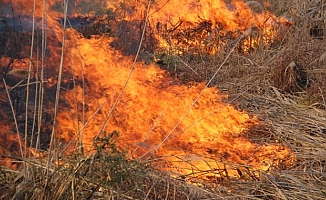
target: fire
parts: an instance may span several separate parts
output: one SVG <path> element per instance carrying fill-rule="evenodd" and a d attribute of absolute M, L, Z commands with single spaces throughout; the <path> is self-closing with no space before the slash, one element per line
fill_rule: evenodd
<path fill-rule="evenodd" d="M 158 32 L 158 38 L 160 45 L 163 49 L 175 48 L 174 53 L 180 53 L 189 49 L 189 47 L 194 47 L 197 49 L 210 49 L 205 53 L 218 53 L 221 47 L 227 43 L 222 39 L 230 37 L 234 39 L 243 35 L 243 42 L 241 48 L 245 52 L 249 52 L 251 48 L 253 49 L 259 46 L 267 46 L 273 43 L 278 36 L 278 29 L 290 22 L 282 17 L 277 18 L 275 15 L 263 10 L 263 6 L 254 1 L 246 2 L 234 0 L 229 3 L 221 0 L 214 1 L 204 0 L 195 1 L 183 0 L 174 0 L 164 4 L 159 1 L 154 3 L 152 11 L 150 14 L 150 19 L 153 24 L 157 24 Z M 258 30 L 259 35 L 246 35 L 248 30 Z M 181 52 L 175 49 L 182 49 Z M 259 11 L 256 10 L 259 6 Z"/>
<path fill-rule="evenodd" d="M 118 131 L 120 135 L 119 144 L 123 149 L 129 149 L 133 156 L 145 158 L 155 153 L 156 156 L 168 156 L 167 160 L 175 161 L 176 157 L 171 157 L 171 155 L 182 157 L 186 160 L 193 155 L 197 158 L 191 164 L 198 163 L 196 167 L 208 171 L 211 167 L 216 168 L 222 161 L 226 161 L 253 166 L 263 169 L 267 169 L 266 162 L 272 162 L 274 158 L 285 159 L 290 153 L 289 149 L 275 145 L 266 145 L 261 146 L 252 142 L 243 136 L 246 130 L 259 123 L 257 119 L 237 110 L 223 101 L 227 96 L 219 94 L 217 88 L 206 88 L 198 100 L 196 99 L 206 84 L 196 84 L 189 86 L 179 84 L 177 80 L 170 78 L 168 74 L 154 65 L 145 65 L 141 63 L 137 63 L 120 99 L 110 116 L 106 128 L 102 131 L 109 132 Z M 82 90 L 82 85 L 77 85 L 75 89 L 66 91 L 64 98 L 66 104 L 71 106 L 62 110 L 59 115 L 60 129 L 60 137 L 67 143 L 71 140 L 73 135 L 82 129 L 81 137 L 86 149 L 91 149 L 94 137 L 99 133 L 106 118 L 124 86 L 129 75 L 132 64 L 132 58 L 123 56 L 118 52 L 109 47 L 110 38 L 93 38 L 89 39 L 79 38 L 75 48 L 71 49 L 73 72 L 78 80 L 82 76 L 81 72 L 84 72 L 85 80 L 88 86 Z M 75 109 L 76 105 L 82 105 L 87 104 L 84 115 L 85 121 L 90 121 L 84 126 L 82 122 L 82 108 Z M 204 160 L 204 156 L 215 161 L 209 165 Z M 184 161 L 179 167 L 188 163 Z"/>
<path fill-rule="evenodd" d="M 74 82 L 73 87 L 67 88 L 61 93 L 56 137 L 66 144 L 72 142 L 82 141 L 85 150 L 91 150 L 94 138 L 105 132 L 119 131 L 120 135 L 118 143 L 120 147 L 129 151 L 129 156 L 141 158 L 147 158 L 153 155 L 163 157 L 175 164 L 182 173 L 189 173 L 190 165 L 202 170 L 217 169 L 224 162 L 235 163 L 252 166 L 258 169 L 268 169 L 266 162 L 272 163 L 276 160 L 283 160 L 291 153 L 288 148 L 277 145 L 260 145 L 253 142 L 244 135 L 251 127 L 259 124 L 258 119 L 238 110 L 225 102 L 227 96 L 220 94 L 216 87 L 206 87 L 206 83 L 194 84 L 190 86 L 181 84 L 167 73 L 154 64 L 147 65 L 141 62 L 132 63 L 132 57 L 125 56 L 110 46 L 113 38 L 105 37 L 92 37 L 88 39 L 82 37 L 73 29 L 66 30 L 67 37 L 65 55 L 64 83 Z M 212 29 L 219 29 L 219 33 L 231 31 L 243 31 L 253 26 L 262 26 L 271 15 L 267 13 L 255 14 L 241 1 L 232 1 L 229 5 L 222 1 L 194 1 L 180 0 L 170 1 L 165 4 L 161 1 L 154 1 L 149 13 L 149 20 L 166 24 L 167 31 L 182 21 L 186 22 L 181 26 L 190 26 L 205 21 L 209 22 Z M 47 72 L 59 65 L 61 48 L 49 44 L 50 56 L 47 60 Z M 38 5 L 36 15 L 41 17 L 55 2 L 45 7 Z M 48 22 L 54 28 L 60 27 L 57 21 L 60 15 L 56 13 Z M 19 1 L 18 5 L 25 6 L 30 13 L 33 5 L 26 1 Z M 62 30 L 58 28 L 55 33 L 56 40 L 61 41 Z M 57 82 L 49 75 L 47 86 L 52 87 Z M 146 11 L 146 6 L 138 8 L 137 12 L 142 13 Z M 67 150 L 72 150 L 75 146 L 71 144 Z"/>

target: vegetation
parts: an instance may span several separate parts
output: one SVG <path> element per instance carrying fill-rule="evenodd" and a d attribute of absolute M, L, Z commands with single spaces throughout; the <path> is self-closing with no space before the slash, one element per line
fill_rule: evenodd
<path fill-rule="evenodd" d="M 42 139 L 46 144 L 35 146 L 40 139 L 32 136 L 32 131 L 18 126 L 19 122 L 34 123 L 27 119 L 27 115 L 22 118 L 11 118 L 14 132 L 20 132 L 26 143 L 18 146 L 11 143 L 11 135 L 0 136 L 0 157 L 3 164 L 0 168 L 0 199 L 7 199 L 326 199 L 326 136 L 326 69 L 325 28 L 326 9 L 324 0 L 260 0 L 261 6 L 278 16 L 285 16 L 292 22 L 288 29 L 281 31 L 280 38 L 271 44 L 254 48 L 245 54 L 242 49 L 227 45 L 220 51 L 210 55 L 206 49 L 181 49 L 182 54 L 162 49 L 157 50 L 157 43 L 151 35 L 155 28 L 149 23 L 124 21 L 121 16 L 132 11 L 133 1 L 121 3 L 120 10 L 98 9 L 98 5 L 104 6 L 103 1 L 82 1 L 77 4 L 70 3 L 72 7 L 79 7 L 84 14 L 93 13 L 96 17 L 107 13 L 107 18 L 96 21 L 91 25 L 75 28 L 86 37 L 102 34 L 112 36 L 114 40 L 111 45 L 128 55 L 137 56 L 148 64 L 154 62 L 187 85 L 193 82 L 211 81 L 209 86 L 217 86 L 219 90 L 228 95 L 228 103 L 253 115 L 257 115 L 262 123 L 248 131 L 248 138 L 262 144 L 272 141 L 289 147 L 295 155 L 295 161 L 289 166 L 279 166 L 262 172 L 244 165 L 238 177 L 229 177 L 227 171 L 211 178 L 206 171 L 201 172 L 208 175 L 205 179 L 190 175 L 178 175 L 158 169 L 164 163 L 157 158 L 145 160 L 130 157 L 127 152 L 117 146 L 118 132 L 105 133 L 94 139 L 92 152 L 84 152 L 80 145 L 70 154 L 61 154 L 63 147 L 59 145 L 60 141 L 53 140 L 48 136 Z M 7 113 L 24 113 L 23 104 L 17 100 L 27 98 L 19 95 L 25 88 L 19 88 L 10 95 L 4 78 L 0 99 L 0 121 L 6 121 Z M 0 47 L 6 47 L 8 51 L 0 50 L 0 54 L 17 59 L 21 57 L 22 49 L 12 49 L 18 43 L 24 45 L 30 43 L 29 35 L 17 33 L 13 37 L 0 32 Z M 31 70 L 11 70 L 9 66 L 13 63 L 14 59 L 7 60 L 1 59 L 1 78 L 9 77 L 17 83 L 28 78 Z M 39 149 L 49 149 L 53 151 L 41 151 L 33 154 L 24 148 L 30 144 Z M 144 35 L 143 46 L 146 51 L 138 52 L 138 44 L 145 26 L 147 31 Z M 43 90 L 31 85 L 31 95 L 38 99 Z M 46 111 L 40 110 L 44 115 L 43 123 L 53 123 L 53 115 L 48 117 Z M 216 72 L 216 66 L 221 66 L 216 77 L 211 80 L 212 75 Z M 52 7 L 60 11 L 61 5 L 57 4 Z M 54 102 L 55 95 L 46 97 Z M 128 29 L 136 31 L 132 34 L 127 34 Z M 230 44 L 234 43 L 239 38 L 233 38 Z M 55 86 L 47 90 L 55 92 Z M 51 133 L 51 129 L 46 129 L 45 133 Z M 259 34 L 259 30 L 251 34 Z M 15 154 L 10 151 L 20 152 Z"/>

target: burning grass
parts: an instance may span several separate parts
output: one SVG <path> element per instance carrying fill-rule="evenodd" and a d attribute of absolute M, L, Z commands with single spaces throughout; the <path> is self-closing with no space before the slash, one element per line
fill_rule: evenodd
<path fill-rule="evenodd" d="M 59 37 L 53 35 L 50 46 L 56 47 L 46 52 L 47 66 L 41 70 L 29 70 L 29 59 L 16 60 L 9 57 L 22 56 L 22 47 L 15 51 L 13 38 L 5 35 L 4 40 L 10 41 L 9 50 L 14 53 L 2 57 L 1 69 L 6 81 L 15 83 L 1 90 L 1 160 L 4 165 L 0 171 L 1 199 L 107 199 L 305 199 L 326 199 L 325 160 L 326 154 L 325 141 L 326 128 L 325 119 L 325 56 L 324 41 L 320 31 L 315 32 L 315 22 L 309 21 L 320 17 L 322 7 L 315 7 L 323 1 L 287 3 L 289 1 L 275 1 L 263 4 L 264 9 L 292 17 L 291 26 L 281 30 L 280 38 L 268 43 L 250 43 L 250 51 L 243 48 L 251 38 L 255 39 L 265 32 L 260 26 L 242 33 L 221 33 L 223 26 L 214 27 L 202 18 L 200 23 L 187 23 L 178 21 L 173 24 L 174 29 L 166 29 L 129 18 L 110 18 L 110 22 L 96 24 L 95 30 L 86 29 L 86 35 L 102 33 L 115 37 L 115 42 L 109 47 L 107 38 L 93 37 L 86 39 L 73 30 L 67 30 L 67 40 L 65 44 L 70 50 L 63 50 L 65 56 L 62 77 L 60 105 L 66 107 L 56 116 L 55 94 L 57 84 L 55 71 L 60 64 L 58 58 L 52 56 L 61 54 Z M 165 119 L 165 115 L 173 115 L 173 109 L 178 108 L 178 114 L 184 111 L 188 99 L 194 112 L 189 115 L 196 120 L 205 121 L 197 127 L 176 121 L 181 117 Z M 128 55 L 136 54 L 149 63 L 155 61 L 170 74 L 157 70 L 152 64 L 144 67 L 139 63 L 128 61 L 111 47 L 128 51 Z M 172 48 L 155 52 L 158 43 L 151 36 L 155 31 L 159 27 L 166 39 L 175 39 L 180 47 L 176 52 L 175 43 L 168 44 Z M 205 101 L 189 100 L 188 96 L 193 97 L 188 91 L 200 93 L 203 86 L 202 81 L 208 81 L 207 93 L 202 94 Z M 200 108 L 201 103 L 209 108 L 226 111 L 215 116 L 210 113 L 207 122 L 201 114 L 208 110 L 197 112 Z M 140 99 L 148 92 L 136 93 L 144 88 L 138 83 L 143 83 L 153 96 L 144 105 Z M 123 71 L 126 66 L 132 66 L 133 75 L 143 75 L 138 78 L 131 77 L 125 88 L 123 81 L 127 79 L 129 72 Z M 145 106 L 170 112 L 141 115 Z M 213 28 L 215 32 L 214 51 L 204 45 L 208 40 Z M 167 134 L 174 127 L 178 132 L 172 134 L 177 140 L 170 139 L 170 135 L 159 135 L 160 140 L 156 141 L 156 131 Z M 112 121 L 102 117 L 112 108 L 116 110 Z M 53 130 L 53 119 L 57 116 L 66 119 Z M 176 95 L 165 106 L 160 99 L 165 95 Z M 145 37 L 141 54 L 135 46 L 141 37 Z M 11 132 L 25 133 L 23 143 L 17 145 L 18 135 Z M 137 32 L 123 34 L 123 29 L 113 28 L 121 25 Z M 133 141 L 145 131 L 149 131 L 144 140 Z M 30 94 L 29 110 L 25 113 L 25 100 Z M 228 124 L 234 124 L 227 131 L 215 131 L 220 127 L 226 129 Z M 35 55 L 32 66 L 42 65 Z M 128 8 L 136 1 L 119 7 L 132 12 Z M 135 150 L 148 154 L 144 157 L 134 154 Z M 139 127 L 150 123 L 155 124 L 144 130 Z M 113 79 L 114 87 L 107 84 L 105 79 Z M 199 134 L 202 126 L 208 135 Z M 103 128 L 107 122 L 114 130 Z M 307 16 L 296 16 L 295 13 L 308 13 Z M 185 140 L 179 133 L 190 134 Z M 123 115 L 123 105 L 130 111 Z M 117 71 L 104 65 L 110 63 Z M 26 76 L 31 79 L 30 84 L 24 80 Z M 26 93 L 26 82 L 31 93 Z M 144 26 L 150 32 L 142 33 Z M 112 101 L 118 98 L 120 105 Z M 107 99 L 112 100 L 106 108 Z M 280 5 L 291 5 L 286 9 Z M 45 77 L 36 76 L 44 72 Z M 23 80 L 22 85 L 13 86 Z M 57 137 L 50 138 L 55 131 Z M 97 27 L 106 28 L 101 32 Z M 228 94 L 226 99 L 221 93 Z M 35 128 L 26 130 L 26 126 Z M 218 93 L 214 86 L 220 88 Z M 119 96 L 120 89 L 124 95 Z M 16 118 L 12 117 L 13 109 Z M 133 134 L 126 136 L 127 131 Z M 42 47 L 42 43 L 34 47 Z M 32 115 L 37 110 L 38 115 Z M 15 37 L 21 38 L 19 33 Z M 136 99 L 136 104 L 131 103 Z"/>

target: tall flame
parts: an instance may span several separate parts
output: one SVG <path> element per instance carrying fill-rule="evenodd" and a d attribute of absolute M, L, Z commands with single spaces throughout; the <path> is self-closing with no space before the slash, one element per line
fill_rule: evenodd
<path fill-rule="evenodd" d="M 119 141 L 120 146 L 135 152 L 136 156 L 148 156 L 154 153 L 158 156 L 180 155 L 198 155 L 210 157 L 219 160 L 225 160 L 241 164 L 251 165 L 261 168 L 266 168 L 266 160 L 272 161 L 275 157 L 282 160 L 290 153 L 288 149 L 275 145 L 261 146 L 252 142 L 243 136 L 244 132 L 254 125 L 259 123 L 256 117 L 252 118 L 247 114 L 237 110 L 223 101 L 227 96 L 219 94 L 216 88 L 206 88 L 198 100 L 196 100 L 204 87 L 205 83 L 188 86 L 179 84 L 176 80 L 169 78 L 167 74 L 154 65 L 145 65 L 137 62 L 135 67 L 123 93 L 116 107 L 109 118 L 105 131 L 110 132 L 117 131 L 121 133 Z M 119 94 L 127 80 L 132 64 L 132 58 L 123 56 L 109 47 L 110 40 L 105 38 L 94 38 L 90 39 L 80 38 L 77 42 L 77 47 L 72 49 L 72 65 L 77 78 L 82 77 L 81 71 L 85 72 L 85 80 L 88 86 L 84 89 L 79 85 L 73 90 L 66 91 L 64 99 L 71 107 L 64 109 L 59 116 L 61 135 L 62 139 L 69 143 L 73 134 L 79 132 L 77 124 L 83 128 L 83 144 L 91 146 L 95 135 L 97 135 Z M 81 122 L 81 108 L 76 110 L 74 105 L 83 105 L 84 100 L 86 104 L 85 119 L 90 120 L 84 128 Z M 81 59 L 84 65 L 79 64 Z M 83 101 L 83 92 L 85 96 Z"/>
<path fill-rule="evenodd" d="M 72 78 L 76 81 L 74 87 L 63 92 L 61 98 L 60 111 L 58 117 L 59 127 L 57 131 L 57 136 L 67 143 L 80 137 L 87 150 L 92 148 L 93 139 L 99 134 L 116 131 L 120 132 L 119 146 L 129 150 L 131 155 L 139 157 L 147 157 L 153 154 L 158 156 L 187 155 L 183 157 L 186 161 L 190 155 L 212 158 L 216 165 L 225 160 L 241 164 L 252 165 L 261 169 L 266 169 L 265 161 L 277 158 L 281 160 L 288 156 L 290 152 L 287 148 L 276 145 L 258 145 L 242 135 L 251 127 L 259 123 L 257 119 L 237 110 L 225 102 L 226 96 L 220 94 L 215 87 L 206 88 L 204 83 L 189 86 L 183 85 L 153 64 L 148 66 L 138 61 L 133 68 L 132 58 L 124 56 L 109 45 L 112 39 L 105 37 L 94 37 L 87 39 L 80 37 L 76 31 L 68 29 L 66 33 L 69 39 L 65 42 L 69 48 L 65 55 L 65 72 L 67 77 L 73 74 Z M 215 26 L 222 25 L 222 29 L 226 31 L 244 30 L 252 26 L 257 26 L 266 20 L 268 13 L 263 13 L 259 16 L 251 12 L 242 1 L 233 1 L 229 4 L 219 0 L 215 1 L 203 0 L 190 1 L 186 0 L 173 0 L 166 3 L 156 0 L 150 13 L 151 20 L 163 22 L 172 26 L 182 20 L 196 24 L 201 19 L 209 21 Z M 49 46 L 51 54 L 46 60 L 54 66 L 59 66 L 59 48 L 55 46 Z M 25 6 L 26 15 L 30 13 L 33 6 L 29 1 L 14 2 L 19 6 Z M 38 5 L 36 15 L 40 17 L 44 14 L 44 9 L 48 9 L 56 2 L 54 1 L 45 7 Z M 198 168 L 207 169 L 216 168 L 215 164 L 205 165 L 197 160 L 191 163 L 197 163 Z M 53 19 L 49 17 L 52 28 L 61 27 L 57 24 L 59 15 L 53 13 Z M 146 7 L 140 7 L 138 12 L 144 12 Z M 55 83 L 50 76 L 48 84 Z M 55 33 L 62 34 L 59 28 Z M 176 157 L 166 159 L 173 161 Z M 51 71 L 50 65 L 46 71 Z"/>

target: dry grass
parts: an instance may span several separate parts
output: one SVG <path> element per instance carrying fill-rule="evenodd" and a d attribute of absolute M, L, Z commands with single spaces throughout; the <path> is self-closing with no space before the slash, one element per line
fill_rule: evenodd
<path fill-rule="evenodd" d="M 325 138 L 326 128 L 325 79 L 326 75 L 325 60 L 325 42 L 324 35 L 315 34 L 316 28 L 320 30 L 324 26 L 325 11 L 324 1 L 272 1 L 268 8 L 278 14 L 284 14 L 295 22 L 283 36 L 282 43 L 277 43 L 268 48 L 257 49 L 249 54 L 233 53 L 226 64 L 222 68 L 213 83 L 223 92 L 229 95 L 229 102 L 250 113 L 258 115 L 261 120 L 262 124 L 250 132 L 250 137 L 257 142 L 277 142 L 289 146 L 295 154 L 296 161 L 292 166 L 277 170 L 272 170 L 268 172 L 260 172 L 259 177 L 250 176 L 245 181 L 237 180 L 219 181 L 214 194 L 223 194 L 221 198 L 240 199 L 326 199 L 325 157 L 326 153 Z M 194 59 L 187 55 L 181 58 L 187 65 L 181 63 L 169 71 L 186 82 L 207 80 L 221 62 L 226 54 L 222 52 L 216 56 L 209 56 Z M 222 186 L 226 186 L 228 192 L 224 191 Z M 190 71 L 188 66 L 193 66 Z M 313 9 L 315 14 L 310 13 Z M 164 68 L 169 69 L 165 64 Z"/>
<path fill-rule="evenodd" d="M 29 158 L 23 160 L 12 155 L 6 158 L 20 166 L 21 162 L 25 164 L 23 168 L 12 169 L 5 167 L 0 167 L 0 199 L 7 199 L 326 199 L 326 104 L 325 100 L 326 96 L 325 40 L 319 28 L 324 26 L 325 12 L 325 2 L 321 0 L 310 1 L 300 0 L 293 0 L 283 1 L 279 0 L 262 3 L 265 7 L 278 15 L 285 15 L 293 19 L 294 23 L 278 42 L 269 47 L 262 47 L 254 50 L 247 55 L 240 51 L 233 53 L 222 67 L 217 76 L 212 82 L 211 86 L 217 86 L 221 92 L 229 95 L 229 102 L 239 109 L 258 116 L 262 124 L 248 131 L 248 136 L 257 143 L 278 143 L 288 146 L 293 152 L 296 160 L 289 166 L 279 166 L 266 171 L 258 171 L 247 166 L 238 167 L 242 176 L 235 178 L 230 177 L 225 173 L 220 173 L 219 176 L 199 179 L 189 175 L 175 176 L 152 168 L 161 164 L 154 161 L 140 162 L 135 159 L 127 159 L 124 152 L 115 146 L 116 132 L 94 141 L 94 153 L 87 156 L 81 154 L 67 155 L 55 154 L 56 159 L 51 162 L 47 161 L 48 154 L 40 155 L 35 159 Z M 159 54 L 161 67 L 166 69 L 185 83 L 193 81 L 207 81 L 226 57 L 230 49 L 226 48 L 214 55 L 202 55 L 189 52 L 183 55 Z M 132 23 L 129 27 L 136 26 Z"/>

